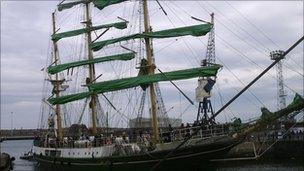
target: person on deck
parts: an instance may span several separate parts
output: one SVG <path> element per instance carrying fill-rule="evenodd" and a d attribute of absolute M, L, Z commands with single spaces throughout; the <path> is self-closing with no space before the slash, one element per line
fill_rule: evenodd
<path fill-rule="evenodd" d="M 169 130 L 168 141 L 171 142 L 172 141 L 173 133 L 173 129 L 170 123 L 169 126 Z"/>
<path fill-rule="evenodd" d="M 180 129 L 180 134 L 181 136 L 179 137 L 184 138 L 185 134 L 185 128 L 184 123 L 182 123 Z"/>
<path fill-rule="evenodd" d="M 186 128 L 186 137 L 189 137 L 191 132 L 191 127 L 189 123 L 187 123 Z"/>

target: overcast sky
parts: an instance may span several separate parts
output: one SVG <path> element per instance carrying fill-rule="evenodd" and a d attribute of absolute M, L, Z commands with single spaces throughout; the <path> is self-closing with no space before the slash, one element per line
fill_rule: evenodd
<path fill-rule="evenodd" d="M 285 50 L 303 35 L 303 1 L 258 1 L 253 2 L 231 1 L 184 1 L 160 1 L 169 16 L 164 15 L 155 2 L 149 1 L 152 30 L 158 30 L 199 23 L 190 17 L 193 16 L 206 20 L 210 20 L 209 12 L 215 12 L 216 56 L 216 62 L 224 66 L 219 74 L 217 84 L 213 93 L 213 103 L 215 110 L 228 100 L 257 75 L 272 62 L 267 55 L 272 50 Z M 36 128 L 38 124 L 42 94 L 43 74 L 40 70 L 44 67 L 50 49 L 51 14 L 58 2 L 52 1 L 1 1 L 1 129 L 18 128 Z M 194 67 L 198 67 L 200 60 L 205 57 L 207 35 L 203 38 L 187 37 L 183 38 L 154 41 L 155 59 L 158 67 L 164 71 Z M 264 106 L 273 111 L 276 110 L 276 70 L 273 69 L 259 81 L 247 92 L 232 104 L 229 111 L 225 111 L 218 119 L 225 122 L 235 116 L 244 119 L 260 116 L 259 108 Z M 287 103 L 290 103 L 295 92 L 303 94 L 303 42 L 283 61 L 284 74 L 287 96 Z M 181 111 L 185 109 L 189 104 L 177 91 L 170 83 L 161 83 L 161 88 L 167 108 L 174 107 L 168 114 L 175 118 L 181 116 L 186 123 L 192 121 L 195 117 L 197 108 L 194 106 L 181 115 Z M 116 10 L 119 5 L 110 6 L 100 12 L 94 9 L 93 18 L 98 16 L 94 23 L 109 23 L 118 15 L 126 18 L 132 10 L 134 1 L 122 3 L 122 14 Z M 191 99 L 195 99 L 196 78 L 189 81 L 178 81 L 177 83 Z M 65 13 L 59 23 L 63 25 L 62 30 L 67 30 L 81 25 L 80 23 L 75 24 L 72 19 L 65 19 L 76 13 L 77 7 Z M 107 78 L 116 78 L 108 74 L 101 70 Z M 114 31 L 109 37 L 115 37 L 118 32 Z"/>

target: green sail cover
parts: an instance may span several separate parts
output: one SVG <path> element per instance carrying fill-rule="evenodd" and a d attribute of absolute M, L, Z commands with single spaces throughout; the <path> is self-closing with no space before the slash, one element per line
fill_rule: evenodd
<path fill-rule="evenodd" d="M 297 93 L 296 93 L 294 98 L 292 102 L 293 103 L 290 103 L 287 107 L 288 109 L 295 108 L 296 108 L 302 104 L 303 106 L 304 102 L 304 99 Z"/>
<path fill-rule="evenodd" d="M 255 132 L 264 128 L 268 125 L 269 125 L 276 122 L 278 119 L 284 116 L 287 116 L 292 113 L 296 111 L 300 111 L 304 109 L 304 99 L 298 94 L 296 94 L 291 104 L 290 103 L 287 107 L 275 112 L 271 112 L 266 108 L 261 108 L 262 115 L 259 120 L 256 121 L 256 124 L 248 128 L 248 126 L 237 136 L 240 137 L 244 137 L 251 134 L 253 132 Z"/>
<path fill-rule="evenodd" d="M 187 79 L 202 76 L 207 77 L 211 76 L 215 76 L 217 74 L 217 70 L 221 67 L 219 66 L 212 66 L 214 67 L 202 68 L 202 67 L 183 70 L 173 71 L 164 73 L 160 73 L 152 75 L 144 75 L 136 77 L 126 78 L 116 80 L 112 80 L 98 83 L 92 84 L 89 88 L 91 92 L 100 93 L 108 92 L 113 91 L 130 88 L 142 85 L 150 84 L 155 82 L 166 81 L 174 80 Z"/>
<path fill-rule="evenodd" d="M 140 33 L 122 37 L 101 41 L 90 44 L 92 50 L 97 51 L 107 45 L 123 41 L 132 40 L 130 39 L 147 38 L 167 38 L 174 37 L 191 35 L 192 36 L 202 36 L 206 34 L 211 30 L 212 26 L 213 25 L 209 23 L 207 24 L 203 24 L 191 26 L 183 27 L 172 29 L 165 30 L 147 33 Z"/>
<path fill-rule="evenodd" d="M 90 2 L 89 0 L 78 0 L 80 1 L 76 1 L 67 3 L 63 3 L 58 5 L 58 11 L 60 11 L 71 8 L 76 5 L 84 3 L 83 4 Z"/>
<path fill-rule="evenodd" d="M 114 4 L 120 3 L 128 0 L 93 0 L 93 2 L 94 6 L 101 10 L 106 7 Z"/>
<path fill-rule="evenodd" d="M 119 54 L 110 56 L 95 58 L 91 60 L 84 60 L 68 63 L 48 67 L 48 73 L 53 74 L 55 74 L 64 70 L 75 67 L 92 64 L 94 63 L 98 63 L 103 62 L 117 60 L 130 60 L 134 58 L 135 56 L 135 54 L 133 53 L 122 53 L 124 54 Z"/>
<path fill-rule="evenodd" d="M 117 23 L 103 24 L 105 25 L 94 26 L 89 29 L 86 28 L 74 30 L 73 31 L 69 31 L 56 34 L 53 34 L 52 36 L 52 40 L 57 41 L 61 39 L 62 38 L 70 37 L 75 36 L 92 31 L 101 29 L 106 28 L 114 27 L 118 29 L 123 29 L 127 28 L 127 22 L 115 22 Z"/>
<path fill-rule="evenodd" d="M 271 112 L 266 108 L 265 107 L 261 108 L 261 113 L 262 111 L 261 119 L 257 122 L 264 122 L 266 124 L 272 120 L 273 118 L 277 118 L 281 117 L 285 115 L 285 116 L 295 111 L 298 111 L 304 108 L 304 100 L 300 95 L 296 93 L 294 98 L 292 102 L 287 107 L 280 110 L 276 112 Z"/>
<path fill-rule="evenodd" d="M 218 70 L 221 66 L 217 64 L 216 66 L 204 67 L 188 69 L 162 73 L 151 75 L 145 75 L 134 77 L 120 79 L 101 82 L 99 83 L 91 84 L 89 87 L 89 92 L 86 92 L 75 94 L 64 96 L 57 98 L 52 98 L 48 100 L 52 105 L 58 104 L 62 104 L 70 102 L 88 97 L 93 94 L 97 94 L 114 91 L 131 88 L 142 85 L 150 84 L 156 82 L 173 80 L 188 79 L 196 77 L 203 77 L 216 76 Z"/>
<path fill-rule="evenodd" d="M 78 0 L 80 1 L 76 1 L 67 3 L 63 3 L 58 5 L 58 11 L 63 11 L 61 10 L 69 9 L 75 6 L 75 5 L 89 3 L 89 2 L 93 2 L 94 6 L 99 9 L 101 10 L 106 7 L 114 4 L 120 3 L 128 0 Z"/>
<path fill-rule="evenodd" d="M 47 101 L 51 102 L 49 103 L 54 105 L 57 104 L 63 104 L 74 101 L 83 99 L 88 97 L 93 93 L 89 92 L 82 92 L 84 93 L 79 93 L 70 95 L 62 96 L 58 98 L 52 98 Z"/>

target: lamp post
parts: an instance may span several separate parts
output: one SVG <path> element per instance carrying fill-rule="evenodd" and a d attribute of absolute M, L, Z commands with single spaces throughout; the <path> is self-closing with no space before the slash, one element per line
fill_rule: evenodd
<path fill-rule="evenodd" d="M 13 136 L 13 112 L 11 112 L 11 136 Z"/>

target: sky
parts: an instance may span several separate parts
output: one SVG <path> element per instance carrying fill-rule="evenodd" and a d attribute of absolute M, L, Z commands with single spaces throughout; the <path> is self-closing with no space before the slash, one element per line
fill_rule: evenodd
<path fill-rule="evenodd" d="M 158 30 L 200 23 L 190 18 L 192 16 L 210 21 L 210 12 L 215 12 L 215 26 L 216 62 L 223 65 L 217 79 L 217 84 L 213 91 L 212 101 L 215 112 L 232 97 L 272 62 L 268 57 L 271 50 L 286 50 L 303 35 L 303 1 L 159 1 L 168 15 L 164 15 L 155 2 L 149 0 L 149 7 L 151 19 L 152 30 Z M 36 128 L 39 124 L 44 74 L 41 70 L 45 66 L 47 59 L 50 55 L 51 15 L 59 1 L 1 1 L 1 129 L 19 128 Z M 208 36 L 200 38 L 186 36 L 188 37 L 158 40 L 154 41 L 155 60 L 158 68 L 164 71 L 194 67 L 198 67 L 201 59 L 205 58 L 207 40 Z M 228 108 L 219 117 L 219 121 L 226 122 L 235 117 L 239 117 L 244 120 L 260 116 L 260 107 L 264 106 L 275 112 L 277 106 L 276 97 L 277 89 L 276 70 L 274 68 L 254 85 Z M 303 42 L 293 50 L 283 62 L 283 67 L 287 104 L 290 103 L 295 93 L 303 94 Z M 188 109 L 189 104 L 170 83 L 160 83 L 161 89 L 167 109 L 172 108 L 168 113 L 169 117 L 182 118 L 184 122 L 192 122 L 197 112 L 197 106 L 192 106 Z M 93 24 L 108 23 L 120 16 L 127 19 L 138 12 L 133 9 L 135 2 L 131 1 L 105 8 L 103 11 L 93 10 Z M 82 17 L 80 7 L 75 7 L 59 14 L 60 31 L 64 31 L 82 26 L 80 22 L 75 20 Z M 195 89 L 197 85 L 197 78 L 186 81 L 176 81 L 177 85 L 193 100 L 195 100 Z M 61 56 L 70 56 L 75 45 L 70 45 L 82 37 L 65 41 L 66 45 Z M 96 69 L 105 75 L 102 79 L 116 78 L 114 74 L 105 69 Z M 116 30 L 106 35 L 106 37 L 116 37 L 120 33 Z M 132 33 L 135 33 L 138 25 L 134 24 Z M 110 52 L 106 50 L 96 54 L 98 55 Z M 121 33 L 126 35 L 132 28 Z M 120 4 L 123 8 L 118 9 Z"/>

